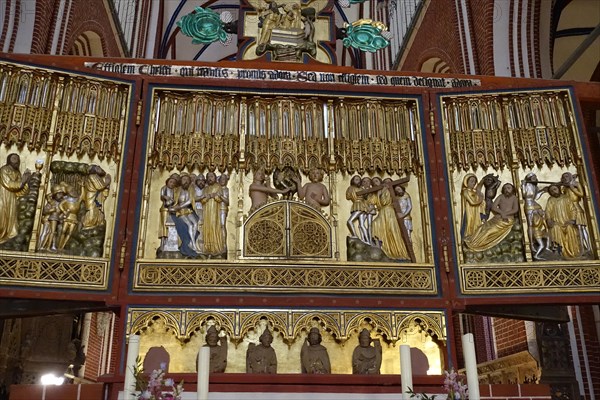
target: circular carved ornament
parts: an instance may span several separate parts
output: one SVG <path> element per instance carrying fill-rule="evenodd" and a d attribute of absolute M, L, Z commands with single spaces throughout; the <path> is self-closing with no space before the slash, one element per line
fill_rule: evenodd
<path fill-rule="evenodd" d="M 314 287 L 319 287 L 324 286 L 325 282 L 325 273 L 322 271 L 314 269 L 310 269 L 306 274 L 305 280 L 307 285 L 307 286 Z"/>
<path fill-rule="evenodd" d="M 216 272 L 214 269 L 206 268 L 201 268 L 196 271 L 196 279 L 197 283 L 202 285 L 215 284 L 216 280 Z"/>
<path fill-rule="evenodd" d="M 294 226 L 293 231 L 293 244 L 295 251 L 303 255 L 326 255 L 329 247 L 329 237 L 325 228 L 321 225 L 314 221 L 303 221 Z"/>
<path fill-rule="evenodd" d="M 251 251 L 251 255 L 275 255 L 280 250 L 284 239 L 281 227 L 275 222 L 271 220 L 265 219 L 256 222 L 255 224 L 250 227 L 248 231 L 247 242 Z"/>
<path fill-rule="evenodd" d="M 271 279 L 271 274 L 269 270 L 267 269 L 262 268 L 258 269 L 255 269 L 251 274 L 251 281 L 253 285 L 260 286 L 264 286 L 269 284 Z"/>
<path fill-rule="evenodd" d="M 375 271 L 361 271 L 359 276 L 359 280 L 361 284 L 361 286 L 368 287 L 374 287 L 378 286 L 379 282 L 379 276 L 377 272 Z"/>
<path fill-rule="evenodd" d="M 87 283 L 97 283 L 101 282 L 103 274 L 103 268 L 99 266 L 93 265 L 83 265 L 81 272 L 82 276 L 82 280 Z"/>

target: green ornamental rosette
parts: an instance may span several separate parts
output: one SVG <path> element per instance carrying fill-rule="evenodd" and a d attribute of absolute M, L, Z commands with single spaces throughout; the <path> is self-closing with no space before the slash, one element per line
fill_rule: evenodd
<path fill-rule="evenodd" d="M 209 44 L 218 41 L 225 42 L 227 38 L 227 34 L 223 28 L 223 23 L 220 18 L 219 14 L 208 8 L 196 7 L 195 9 L 195 13 L 191 13 L 184 16 L 177 23 L 183 34 L 192 38 L 192 44 Z"/>
<path fill-rule="evenodd" d="M 346 28 L 346 36 L 342 41 L 344 46 L 358 49 L 362 51 L 374 52 L 387 47 L 390 43 L 390 41 L 381 35 L 382 29 L 378 26 L 373 26 L 376 24 L 361 24 L 359 25 L 348 25 Z"/>

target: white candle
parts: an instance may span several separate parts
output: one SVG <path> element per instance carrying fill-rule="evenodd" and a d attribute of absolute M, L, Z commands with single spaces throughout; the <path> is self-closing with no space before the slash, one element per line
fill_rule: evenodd
<path fill-rule="evenodd" d="M 468 333 L 462 336 L 462 344 L 467 380 L 468 391 L 470 400 L 479 400 L 480 398 L 476 356 L 473 333 Z"/>
<path fill-rule="evenodd" d="M 210 347 L 201 347 L 198 354 L 197 383 L 197 396 L 198 400 L 208 400 L 209 386 L 210 357 Z"/>
<path fill-rule="evenodd" d="M 412 373 L 411 354 L 411 350 L 410 345 L 400 345 L 400 353 L 401 381 L 402 399 L 406 400 L 410 398 L 410 394 L 407 393 L 408 389 L 413 390 Z"/>
<path fill-rule="evenodd" d="M 134 374 L 134 370 L 136 367 L 137 362 L 137 358 L 139 354 L 140 336 L 136 335 L 130 335 L 129 337 L 125 370 L 124 395 L 124 399 L 132 399 L 136 389 L 136 380 Z"/>

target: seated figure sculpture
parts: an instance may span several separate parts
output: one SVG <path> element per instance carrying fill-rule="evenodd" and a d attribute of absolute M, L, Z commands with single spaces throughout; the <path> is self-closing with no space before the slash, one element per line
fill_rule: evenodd
<path fill-rule="evenodd" d="M 331 368 L 330 361 L 327 350 L 324 346 L 320 344 L 322 340 L 321 334 L 318 328 L 312 328 L 309 332 L 308 337 L 301 350 L 301 365 L 302 373 L 309 374 L 331 374 Z"/>
<path fill-rule="evenodd" d="M 464 238 L 464 244 L 470 249 L 476 251 L 484 251 L 491 248 L 499 243 L 510 233 L 519 210 L 518 201 L 515 194 L 515 189 L 512 184 L 508 183 L 502 187 L 502 193 L 494 202 L 491 211 L 495 214 L 493 218 L 478 226 L 471 235 Z"/>
<path fill-rule="evenodd" d="M 277 359 L 275 351 L 271 346 L 273 341 L 273 337 L 268 327 L 261 335 L 259 338 L 260 344 L 258 345 L 250 343 L 248 347 L 246 359 L 246 373 L 265 374 L 273 374 L 277 373 Z"/>
<path fill-rule="evenodd" d="M 382 349 L 379 340 L 372 340 L 369 332 L 367 329 L 363 329 L 359 335 L 359 345 L 354 350 L 352 358 L 352 374 L 380 374 L 380 370 L 382 359 Z M 375 346 L 370 346 L 372 341 Z"/>

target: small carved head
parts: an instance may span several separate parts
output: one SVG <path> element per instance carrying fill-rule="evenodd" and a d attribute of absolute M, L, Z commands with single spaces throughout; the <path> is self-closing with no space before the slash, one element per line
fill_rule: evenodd
<path fill-rule="evenodd" d="M 515 190 L 514 185 L 513 185 L 510 183 L 506 183 L 502 188 L 502 194 L 503 194 L 508 197 L 509 196 L 513 195 L 515 192 Z"/>
<path fill-rule="evenodd" d="M 18 169 L 20 165 L 20 157 L 19 155 L 15 153 L 12 153 L 7 156 L 7 165 L 9 165 L 15 169 Z"/>
<path fill-rule="evenodd" d="M 529 172 L 525 177 L 525 181 L 529 183 L 537 184 L 538 183 L 538 179 L 536 174 L 532 172 Z"/>
<path fill-rule="evenodd" d="M 196 178 L 195 183 L 198 188 L 204 188 L 206 184 L 206 179 L 203 174 L 199 174 Z"/>
<path fill-rule="evenodd" d="M 371 342 L 370 332 L 365 328 L 360 332 L 359 337 L 359 345 L 362 347 L 369 347 Z"/>
<path fill-rule="evenodd" d="M 185 174 L 181 176 L 180 180 L 180 184 L 183 189 L 187 189 L 191 183 L 191 178 L 189 175 Z"/>
<path fill-rule="evenodd" d="M 209 185 L 216 183 L 217 179 L 216 174 L 213 172 L 208 172 L 206 175 L 206 184 Z"/>
<path fill-rule="evenodd" d="M 261 334 L 261 336 L 259 338 L 260 343 L 265 347 L 269 347 L 273 341 L 273 336 L 268 328 Z"/>
<path fill-rule="evenodd" d="M 229 176 L 227 174 L 223 174 L 219 176 L 218 181 L 221 186 L 227 186 L 229 180 Z"/>
<path fill-rule="evenodd" d="M 555 184 L 553 184 L 548 187 L 548 192 L 550 195 L 551 196 L 557 198 L 561 196 L 561 190 L 559 186 Z"/>
<path fill-rule="evenodd" d="M 405 192 L 405 189 L 400 185 L 398 185 L 394 188 L 396 196 L 400 197 L 404 196 Z"/>
<path fill-rule="evenodd" d="M 324 175 L 322 170 L 317 168 L 313 168 L 315 169 L 311 169 L 309 173 L 309 178 L 311 182 L 320 182 L 324 179 L 323 178 Z"/>
<path fill-rule="evenodd" d="M 218 333 L 214 325 L 211 325 L 207 330 L 207 332 L 205 338 L 206 342 L 208 346 L 213 347 L 218 345 L 219 339 Z"/>
<path fill-rule="evenodd" d="M 317 345 L 321 343 L 322 339 L 321 333 L 320 333 L 319 329 L 315 327 L 316 328 L 311 328 L 308 335 L 308 341 L 310 345 Z"/>
<path fill-rule="evenodd" d="M 573 180 L 573 174 L 569 172 L 566 172 L 561 175 L 561 183 L 566 184 L 570 184 Z"/>
<path fill-rule="evenodd" d="M 361 187 L 365 189 L 367 189 L 371 187 L 372 185 L 372 181 L 370 177 L 366 176 L 367 177 L 363 177 L 361 181 Z"/>

